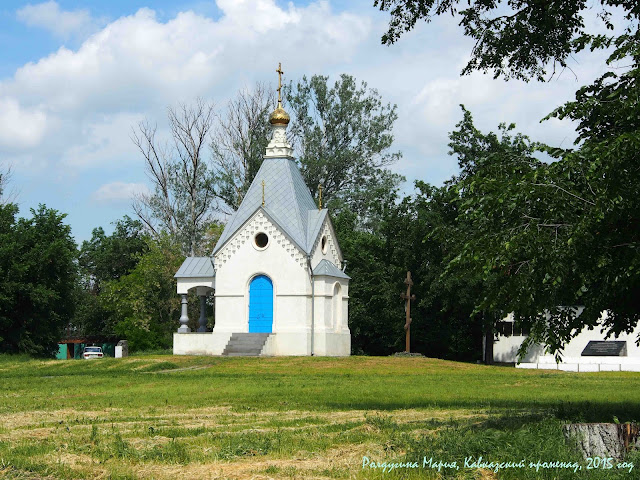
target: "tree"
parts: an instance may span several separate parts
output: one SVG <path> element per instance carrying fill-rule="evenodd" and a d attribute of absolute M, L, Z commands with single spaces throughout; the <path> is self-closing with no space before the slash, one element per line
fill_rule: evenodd
<path fill-rule="evenodd" d="M 499 136 L 492 132 L 485 135 L 474 127 L 471 114 L 463 106 L 463 119 L 450 135 L 451 155 L 457 155 L 461 174 L 447 183 L 448 195 L 456 211 L 455 221 L 436 230 L 433 234 L 447 241 L 446 266 L 439 281 L 447 283 L 457 278 L 475 279 L 477 287 L 472 293 L 473 315 L 480 315 L 490 341 L 493 335 L 495 322 L 516 309 L 519 321 L 521 315 L 533 318 L 558 305 L 567 305 L 566 298 L 559 298 L 560 291 L 542 291 L 538 276 L 542 266 L 552 262 L 558 246 L 553 237 L 565 235 L 565 223 L 560 222 L 557 215 L 565 205 L 565 200 L 547 186 L 553 185 L 543 163 L 532 155 L 540 146 L 521 134 L 512 135 L 515 125 L 499 125 Z"/>
<path fill-rule="evenodd" d="M 309 79 L 305 77 L 295 84 L 291 83 L 286 91 L 288 107 L 293 115 L 289 131 L 294 145 L 298 150 L 303 178 L 312 192 L 318 192 L 319 186 L 323 187 L 322 194 L 325 204 L 331 204 L 334 211 L 342 205 L 347 205 L 361 217 L 366 218 L 370 213 L 370 207 L 382 190 L 390 192 L 400 183 L 402 177 L 384 168 L 401 158 L 401 153 L 389 151 L 393 143 L 392 126 L 397 117 L 396 107 L 389 104 L 384 105 L 376 89 L 368 89 L 364 81 L 358 86 L 354 78 L 343 73 L 333 86 L 328 86 L 328 77 L 315 75 Z"/>
<path fill-rule="evenodd" d="M 509 2 L 510 12 L 500 8 L 500 2 L 473 1 L 466 9 L 458 11 L 459 0 L 436 2 L 429 0 L 378 0 L 373 4 L 391 12 L 391 24 L 382 42 L 391 44 L 420 20 L 446 13 L 459 14 L 465 34 L 477 40 L 470 61 L 462 72 L 493 70 L 495 77 L 544 80 L 547 65 L 566 67 L 569 56 L 584 49 L 614 48 L 606 63 L 610 71 L 576 93 L 576 99 L 557 109 L 549 116 L 575 119 L 579 124 L 576 150 L 537 146 L 558 160 L 547 165 L 534 160 L 530 143 L 524 147 L 503 128 L 502 137 L 481 134 L 467 122 L 457 132 L 477 141 L 467 144 L 463 137 L 453 138 L 455 153 L 472 158 L 470 175 L 463 174 L 453 187 L 460 196 L 459 215 L 466 230 L 458 255 L 453 256 L 449 267 L 481 276 L 487 294 L 475 308 L 499 314 L 513 311 L 520 322 L 531 327 L 532 333 L 520 353 L 533 341 L 544 343 L 554 353 L 583 328 L 598 325 L 602 311 L 609 313 L 603 325 L 612 334 L 632 331 L 640 319 L 634 301 L 640 291 L 638 267 L 639 216 L 636 198 L 640 190 L 637 162 L 640 120 L 638 116 L 640 40 L 638 2 L 604 0 L 599 16 L 612 34 L 596 36 L 586 30 L 583 13 L 591 5 L 586 2 L 536 2 L 528 0 Z M 628 25 L 618 29 L 611 21 L 613 8 L 622 9 Z M 583 305 L 583 312 L 568 306 Z"/>
<path fill-rule="evenodd" d="M 532 78 L 543 81 L 548 73 L 547 69 L 550 64 L 554 75 L 558 68 L 568 68 L 567 60 L 570 56 L 587 48 L 594 49 L 615 45 L 618 37 L 607 35 L 593 35 L 587 31 L 583 14 L 593 5 L 585 0 L 566 1 L 562 0 L 537 1 L 533 0 L 511 0 L 505 3 L 491 0 L 473 0 L 463 2 L 458 0 L 374 0 L 374 6 L 378 6 L 382 11 L 389 11 L 391 16 L 388 31 L 382 36 L 382 44 L 394 44 L 404 33 L 413 29 L 419 20 L 429 22 L 436 16 L 447 14 L 457 17 L 465 35 L 475 40 L 470 60 L 461 73 L 468 74 L 475 70 L 486 72 L 493 71 L 495 77 L 515 78 L 527 81 Z M 614 25 L 611 20 L 614 10 L 623 9 L 627 23 L 623 33 L 629 35 L 637 35 L 637 24 L 640 14 L 635 0 L 602 0 L 598 16 L 609 31 L 614 31 Z"/>
<path fill-rule="evenodd" d="M 113 335 L 116 322 L 111 305 L 103 299 L 101 293 L 104 285 L 130 273 L 135 267 L 139 261 L 141 256 L 148 251 L 148 237 L 144 232 L 144 225 L 139 221 L 127 216 L 116 222 L 114 231 L 111 235 L 107 236 L 101 227 L 94 228 L 91 240 L 83 242 L 78 258 L 79 280 L 75 295 L 76 310 L 72 322 L 77 334 L 90 335 Z"/>
<path fill-rule="evenodd" d="M 144 156 L 146 171 L 153 185 L 152 194 L 139 194 L 132 205 L 136 214 L 154 236 L 158 237 L 164 229 L 181 244 L 184 252 L 192 256 L 196 254 L 199 242 L 209 223 L 213 222 L 213 214 L 217 209 L 214 190 L 214 173 L 203 157 L 208 141 L 214 118 L 214 106 L 198 99 L 193 106 L 180 105 L 177 109 L 169 108 L 168 114 L 172 140 L 172 146 L 163 145 L 156 137 L 157 127 L 145 122 L 140 123 L 137 130 L 133 131 L 132 140 Z"/>
<path fill-rule="evenodd" d="M 422 182 L 416 182 L 416 193 L 401 200 L 395 197 L 377 204 L 379 227 L 374 231 L 365 231 L 357 226 L 357 215 L 345 208 L 334 221 L 344 255 L 348 260 L 348 273 L 352 278 L 349 289 L 350 301 L 350 327 L 352 334 L 352 348 L 355 353 L 387 355 L 404 349 L 404 304 L 399 295 L 406 287 L 403 283 L 407 270 L 411 271 L 414 282 L 412 290 L 418 299 L 412 306 L 411 345 L 412 351 L 423 353 L 429 356 L 459 360 L 476 360 L 480 358 L 482 337 L 481 315 L 472 315 L 480 287 L 474 278 L 443 275 L 450 234 L 456 220 L 457 213 L 447 188 L 436 188 Z M 442 234 L 432 235 L 437 230 Z"/>
<path fill-rule="evenodd" d="M 458 197 L 458 248 L 451 253 L 447 275 L 481 277 L 484 291 L 476 300 L 476 310 L 491 313 L 494 319 L 513 311 L 517 321 L 530 329 L 531 334 L 521 349 L 522 354 L 533 341 L 545 344 L 550 352 L 556 352 L 583 328 L 598 326 L 603 310 L 609 313 L 603 325 L 613 334 L 632 331 L 639 319 L 635 299 L 640 292 L 640 277 L 636 270 L 640 263 L 637 247 L 640 236 L 640 213 L 635 198 L 640 192 L 640 178 L 635 165 L 639 141 L 637 126 L 630 132 L 618 132 L 608 139 L 587 139 L 574 153 L 531 143 L 522 135 L 511 136 L 508 132 L 514 127 L 501 126 L 501 135 L 484 135 L 473 126 L 470 114 L 465 111 L 464 119 L 452 135 L 452 153 L 459 155 L 463 173 L 450 187 Z M 536 148 L 542 148 L 559 157 L 558 161 L 548 164 L 536 160 L 532 155 Z M 611 97 L 610 109 L 626 111 L 629 98 L 624 95 L 620 105 Z M 584 306 L 581 310 L 567 307 Z"/>
<path fill-rule="evenodd" d="M 0 202 L 2 199 L 4 190 L 5 190 L 10 174 L 10 170 L 5 171 L 7 172 L 0 172 Z M 6 202 L 2 201 L 1 203 L 3 204 Z"/>
<path fill-rule="evenodd" d="M 62 224 L 65 215 L 41 205 L 38 210 L 31 210 L 32 219 L 15 219 L 18 209 L 14 204 L 0 205 L 0 352 L 25 353 L 42 356 L 54 356 L 58 349 L 58 342 L 62 336 L 64 327 L 68 324 L 74 309 L 73 294 L 76 282 L 76 246 L 71 236 L 70 226 Z"/>
<path fill-rule="evenodd" d="M 396 265 L 386 247 L 386 237 L 374 233 L 365 231 L 359 228 L 357 214 L 344 208 L 335 219 L 336 232 L 343 252 L 348 261 L 347 273 L 352 277 L 349 288 L 349 326 L 352 337 L 352 352 L 356 354 L 388 355 L 399 350 L 402 333 L 402 326 L 400 322 L 402 311 L 398 300 L 396 287 L 401 279 Z"/>
<path fill-rule="evenodd" d="M 104 302 L 109 305 L 113 313 L 113 330 L 118 336 L 129 339 L 132 349 L 168 348 L 171 344 L 171 334 L 177 327 L 180 314 L 180 300 L 176 293 L 176 283 L 174 275 L 185 258 L 180 249 L 167 235 L 148 240 L 148 250 L 129 273 L 104 285 L 102 295 Z"/>
<path fill-rule="evenodd" d="M 262 164 L 271 133 L 268 117 L 275 105 L 273 92 L 264 84 L 256 84 L 253 90 L 240 90 L 235 98 L 229 101 L 226 112 L 222 115 L 218 115 L 218 120 L 210 143 L 215 176 L 216 196 L 233 211 L 240 206 L 246 192 Z"/>
<path fill-rule="evenodd" d="M 11 203 L 13 203 L 17 195 L 16 191 L 7 192 L 7 187 L 12 177 L 13 172 L 10 166 L 3 171 L 0 171 L 0 205 L 5 205 Z"/>
<path fill-rule="evenodd" d="M 148 249 L 148 244 L 143 225 L 140 221 L 132 219 L 126 215 L 116 222 L 114 231 L 110 236 L 106 235 L 102 227 L 95 228 L 92 232 L 92 238 L 88 241 L 84 241 L 79 253 L 79 266 L 87 289 L 96 294 L 100 292 L 102 284 L 107 281 L 116 280 L 130 272 L 137 264 L 140 258 Z"/>
<path fill-rule="evenodd" d="M 571 186 L 570 195 L 565 195 L 578 213 L 574 218 L 566 248 L 575 253 L 568 258 L 581 275 L 575 294 L 581 298 L 584 310 L 578 319 L 584 324 L 594 326 L 603 310 L 609 312 L 604 324 L 610 333 L 631 332 L 640 320 L 636 299 L 640 293 L 640 251 L 640 210 L 637 199 L 640 194 L 640 174 L 637 163 L 640 140 L 639 100 L 640 96 L 640 37 L 637 33 L 633 36 L 621 35 L 616 42 L 617 47 L 609 59 L 609 63 L 625 58 L 631 61 L 631 67 L 624 73 L 607 72 L 592 84 L 578 90 L 575 101 L 568 103 L 551 114 L 560 118 L 570 118 L 579 122 L 579 147 L 575 151 L 551 150 L 550 153 L 561 159 L 552 166 L 562 182 Z M 563 328 L 560 334 L 568 335 Z M 570 324 L 575 324 L 572 317 Z"/>

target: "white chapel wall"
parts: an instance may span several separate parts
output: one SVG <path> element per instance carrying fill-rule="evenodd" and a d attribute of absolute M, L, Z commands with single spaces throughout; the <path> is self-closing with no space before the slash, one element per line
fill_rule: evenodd
<path fill-rule="evenodd" d="M 345 279 L 339 279 L 328 276 L 318 276 L 314 278 L 315 291 L 314 289 L 315 303 L 315 317 L 316 331 L 342 333 L 348 333 L 348 281 Z M 339 285 L 340 294 L 338 299 L 335 299 L 335 285 Z M 336 319 L 336 312 L 341 320 L 338 330 Z M 338 306 L 335 302 L 339 302 Z"/>
<path fill-rule="evenodd" d="M 272 224 L 262 212 L 258 212 L 215 256 L 216 272 L 216 331 L 248 332 L 248 294 L 250 280 L 255 276 L 261 274 L 268 276 L 272 281 L 274 289 L 274 316 L 273 333 L 305 329 L 307 322 L 307 301 L 311 294 L 311 287 L 307 271 L 306 257 L 282 232 Z M 259 232 L 267 233 L 270 242 L 263 251 L 255 246 L 254 237 Z"/>
<path fill-rule="evenodd" d="M 177 278 L 177 294 L 186 294 L 192 289 L 199 287 L 205 287 L 209 289 L 215 289 L 215 277 L 202 277 L 198 278 Z"/>

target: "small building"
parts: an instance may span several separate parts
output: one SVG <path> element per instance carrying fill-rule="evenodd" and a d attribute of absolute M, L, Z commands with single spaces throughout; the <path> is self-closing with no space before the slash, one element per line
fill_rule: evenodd
<path fill-rule="evenodd" d="M 114 337 L 96 336 L 87 336 L 79 337 L 68 336 L 68 337 L 58 342 L 58 351 L 56 355 L 56 359 L 81 359 L 83 352 L 85 346 L 100 346 L 102 349 L 105 356 L 114 357 L 116 344 L 118 340 Z"/>
<path fill-rule="evenodd" d="M 344 261 L 328 211 L 315 203 L 294 160 L 293 151 L 286 138 L 286 129 L 290 119 L 279 99 L 278 106 L 270 116 L 273 133 L 262 164 L 237 211 L 231 216 L 210 257 L 188 257 L 176 274 L 178 294 L 182 295 L 182 310 L 181 325 L 174 337 L 173 354 L 238 355 L 305 355 L 346 356 L 350 354 L 351 343 L 348 322 L 349 277 L 344 271 Z M 201 311 L 198 332 L 189 332 L 187 309 L 187 293 L 194 290 L 200 297 Z M 215 325 L 212 332 L 206 332 L 205 297 L 213 292 L 215 305 Z"/>
<path fill-rule="evenodd" d="M 497 337 L 493 345 L 493 359 L 495 363 L 514 363 L 517 368 L 544 369 L 583 372 L 612 371 L 640 371 L 640 347 L 636 342 L 640 333 L 640 325 L 630 334 L 622 334 L 617 337 L 605 338 L 607 334 L 598 327 L 590 330 L 586 327 L 575 336 L 561 351 L 562 361 L 557 363 L 554 355 L 547 354 L 543 345 L 535 344 L 531 346 L 519 364 L 517 356 L 518 350 L 529 334 L 515 326 L 513 315 L 511 314 L 497 324 Z M 604 311 L 602 319 L 608 314 Z"/>

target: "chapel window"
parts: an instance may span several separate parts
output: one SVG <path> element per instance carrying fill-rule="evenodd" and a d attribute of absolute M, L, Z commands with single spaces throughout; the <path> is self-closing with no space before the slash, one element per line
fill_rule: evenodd
<path fill-rule="evenodd" d="M 259 232 L 254 238 L 255 245 L 260 249 L 263 249 L 267 247 L 269 239 L 267 235 L 263 232 Z"/>

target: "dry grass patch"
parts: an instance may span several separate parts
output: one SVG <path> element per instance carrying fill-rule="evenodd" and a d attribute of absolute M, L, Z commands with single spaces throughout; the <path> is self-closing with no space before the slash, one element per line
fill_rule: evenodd
<path fill-rule="evenodd" d="M 243 480 L 248 479 L 254 479 L 291 478 L 286 472 L 291 472 L 296 478 L 315 479 L 319 480 L 332 477 L 313 475 L 313 471 L 339 468 L 342 469 L 355 470 L 362 461 L 362 456 L 374 452 L 381 455 L 383 450 L 377 445 L 373 444 L 364 444 L 360 445 L 351 445 L 332 449 L 322 454 L 314 454 L 311 458 L 302 456 L 289 459 L 267 458 L 255 458 L 243 459 L 232 462 L 214 462 L 176 466 L 170 466 L 153 463 L 148 463 L 135 470 L 143 478 L 188 480 L 186 479 L 219 479 L 223 478 Z M 269 470 L 276 472 L 272 475 L 264 472 Z"/>
<path fill-rule="evenodd" d="M 74 477 L 106 478 L 116 470 L 133 471 L 138 478 L 168 479 L 219 478 L 242 479 L 269 478 L 330 478 L 321 472 L 357 471 L 364 455 L 385 457 L 384 429 L 406 425 L 413 435 L 428 435 L 430 430 L 410 426 L 422 422 L 455 418 L 463 419 L 484 416 L 463 410 L 436 411 L 409 409 L 387 412 L 359 410 L 324 412 L 302 410 L 282 411 L 254 411 L 240 412 L 227 405 L 178 411 L 170 408 L 154 408 L 152 412 L 142 414 L 124 409 L 88 412 L 70 409 L 13 414 L 4 418 L 3 423 L 11 428 L 10 434 L 0 435 L 0 441 L 8 441 L 15 445 L 31 442 L 57 445 L 54 452 L 36 456 L 31 459 L 52 468 L 71 468 Z M 290 444 L 281 451 L 276 439 L 284 435 Z M 51 426 L 41 427 L 43 422 Z"/>
<path fill-rule="evenodd" d="M 22 412 L 10 414 L 3 414 L 0 418 L 0 426 L 10 430 L 25 428 L 34 428 L 42 424 L 63 423 L 72 420 L 79 420 L 85 423 L 92 421 L 99 418 L 105 418 L 105 415 L 119 412 L 123 409 L 110 408 L 99 411 L 88 411 L 72 409 L 67 409 L 48 411 L 39 410 Z"/>

